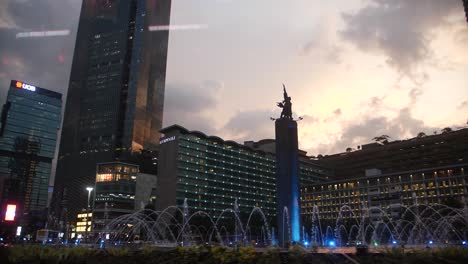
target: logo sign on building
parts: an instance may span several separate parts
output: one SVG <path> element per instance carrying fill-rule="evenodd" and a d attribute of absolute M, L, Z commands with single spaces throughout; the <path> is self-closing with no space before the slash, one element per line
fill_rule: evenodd
<path fill-rule="evenodd" d="M 19 81 L 15 81 L 15 87 L 20 89 L 24 89 L 35 92 L 36 91 L 36 87 L 32 85 L 27 84 Z"/>
<path fill-rule="evenodd" d="M 172 137 L 165 138 L 159 141 L 161 142 L 158 143 L 162 144 L 173 141 L 177 138 L 174 136 L 170 136 Z"/>
<path fill-rule="evenodd" d="M 16 209 L 16 205 L 12 204 L 7 204 L 5 215 L 5 221 L 14 221 L 15 219 Z"/>

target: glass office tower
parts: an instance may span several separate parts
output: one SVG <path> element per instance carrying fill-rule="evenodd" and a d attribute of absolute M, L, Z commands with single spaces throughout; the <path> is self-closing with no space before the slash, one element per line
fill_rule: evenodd
<path fill-rule="evenodd" d="M 87 194 L 85 188 L 94 184 L 97 163 L 118 160 L 125 160 L 129 153 L 142 148 L 151 149 L 157 144 L 162 123 L 168 36 L 168 30 L 149 31 L 150 25 L 169 25 L 171 0 L 108 0 L 104 1 L 84 0 L 82 6 L 67 98 L 54 190 L 54 213 L 59 225 L 63 228 L 81 209 L 86 207 Z"/>
<path fill-rule="evenodd" d="M 11 81 L 10 87 L 7 98 L 2 110 L 0 133 L 0 184 L 1 212 L 5 212 L 7 204 L 16 204 L 16 218 L 14 222 L 21 225 L 26 225 L 30 224 L 39 225 L 45 221 L 48 195 L 48 187 L 51 170 L 51 162 L 54 157 L 57 140 L 57 133 L 60 126 L 62 101 L 61 94 L 18 81 Z"/>

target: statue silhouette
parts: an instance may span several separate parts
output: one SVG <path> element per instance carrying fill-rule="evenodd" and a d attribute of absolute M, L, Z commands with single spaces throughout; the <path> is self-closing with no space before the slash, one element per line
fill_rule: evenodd
<path fill-rule="evenodd" d="M 292 116 L 292 108 L 291 97 L 288 96 L 284 83 L 283 85 L 283 96 L 284 98 L 282 102 L 277 103 L 277 106 L 283 109 L 280 117 L 281 118 L 293 119 Z"/>

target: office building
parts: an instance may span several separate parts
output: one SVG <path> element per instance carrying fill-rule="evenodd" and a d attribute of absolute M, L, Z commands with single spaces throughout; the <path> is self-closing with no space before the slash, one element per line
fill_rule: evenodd
<path fill-rule="evenodd" d="M 171 0 L 152 0 L 106 1 L 84 0 L 82 5 L 68 92 L 54 190 L 54 209 L 55 217 L 62 228 L 86 206 L 86 194 L 85 186 L 94 184 L 96 164 L 102 162 L 108 162 L 127 159 L 129 153 L 145 148 L 151 149 L 157 145 L 162 121 L 168 37 L 168 30 L 150 30 L 152 25 L 169 25 Z"/>
<path fill-rule="evenodd" d="M 94 188 L 94 193 L 91 198 L 93 217 L 92 223 L 94 232 L 100 232 L 105 231 L 105 227 L 113 220 L 118 217 L 123 215 L 132 213 L 145 208 L 148 206 L 154 209 L 154 205 L 156 193 L 156 188 L 157 176 L 152 174 L 140 173 L 138 165 L 121 162 L 110 162 L 108 163 L 101 163 L 97 165 L 96 174 L 96 182 Z"/>
<path fill-rule="evenodd" d="M 93 221 L 94 230 L 99 231 L 103 230 L 110 221 L 122 215 L 134 212 L 135 207 L 136 180 L 138 172 L 138 166 L 136 165 L 119 162 L 111 162 L 109 163 L 101 163 L 97 165 L 96 179 L 95 188 L 93 212 Z"/>
<path fill-rule="evenodd" d="M 318 207 L 321 221 L 335 222 L 343 206 L 350 206 L 345 208 L 341 215 L 343 219 L 361 219 L 366 208 L 370 208 L 369 216 L 372 221 L 378 221 L 382 219 L 382 212 L 376 208 L 382 208 L 385 213 L 395 219 L 399 219 L 403 207 L 408 207 L 419 204 L 429 205 L 438 204 L 444 204 L 452 206 L 449 201 L 459 201 L 462 208 L 464 201 L 468 202 L 468 192 L 467 188 L 468 176 L 468 163 L 420 169 L 394 173 L 380 174 L 375 170 L 369 171 L 368 176 L 336 180 L 312 185 L 301 188 L 301 197 L 302 217 L 307 222 L 311 222 L 314 215 L 314 206 Z"/>
<path fill-rule="evenodd" d="M 57 133 L 60 126 L 61 120 L 62 94 L 15 80 L 11 82 L 7 97 L 2 109 L 0 133 L 0 184 L 1 210 L 4 214 L 7 204 L 16 205 L 15 223 L 23 225 L 23 232 L 29 232 L 25 226 L 30 224 L 39 229 L 45 222 L 47 214 L 46 209 L 47 205 L 49 180 L 51 172 L 51 164 L 54 157 L 57 140 Z"/>
<path fill-rule="evenodd" d="M 186 198 L 190 212 L 201 210 L 208 212 L 215 217 L 221 213 L 223 209 L 233 208 L 236 198 L 241 215 L 246 216 L 255 206 L 260 207 L 271 221 L 276 214 L 276 157 L 273 149 L 267 146 L 272 140 L 265 140 L 257 142 L 248 141 L 244 145 L 231 141 L 227 141 L 215 136 L 208 136 L 198 131 L 190 131 L 183 127 L 177 125 L 173 125 L 160 130 L 164 135 L 160 142 L 158 165 L 158 176 L 156 204 L 158 210 L 175 205 L 182 206 Z M 300 174 L 300 178 L 317 179 L 322 178 L 324 168 L 317 166 L 316 170 L 310 161 L 306 161 L 308 168 L 301 169 L 306 175 Z M 260 150 L 264 148 L 270 151 Z M 322 171 L 315 174 L 314 171 Z"/>
<path fill-rule="evenodd" d="M 381 143 L 373 143 L 362 145 L 358 150 L 326 156 L 316 161 L 320 165 L 333 169 L 335 179 L 353 178 L 364 177 L 367 169 L 379 169 L 383 174 L 427 168 L 449 166 L 466 163 L 468 160 L 468 128 L 453 131 L 446 127 L 441 134 L 431 135 L 427 135 L 420 133 L 417 137 L 406 140 L 399 140 Z"/>
<path fill-rule="evenodd" d="M 374 143 L 363 145 L 360 150 L 327 156 L 317 161 L 321 164 L 325 164 L 335 170 L 335 175 L 328 182 L 303 186 L 301 190 L 303 217 L 313 217 L 313 209 L 316 205 L 320 210 L 320 216 L 324 219 L 336 219 L 341 207 L 346 205 L 350 206 L 356 218 L 361 217 L 363 207 L 381 207 L 394 217 L 398 217 L 402 205 L 425 204 L 445 203 L 449 198 L 461 201 L 466 200 L 468 195 L 466 187 L 467 177 L 466 170 L 468 158 L 468 128 L 453 131 L 447 128 L 441 134 L 431 135 L 425 135 L 421 133 L 415 138 L 390 142 L 384 144 Z M 380 212 L 373 212 L 379 216 Z"/>

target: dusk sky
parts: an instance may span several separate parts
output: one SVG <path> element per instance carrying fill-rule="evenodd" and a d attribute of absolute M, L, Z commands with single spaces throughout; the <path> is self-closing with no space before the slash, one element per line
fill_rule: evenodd
<path fill-rule="evenodd" d="M 173 0 L 171 23 L 174 28 L 170 33 L 164 122 L 166 126 L 176 123 L 191 129 L 240 142 L 274 137 L 274 124 L 269 117 L 279 117 L 280 109 L 275 106 L 282 98 L 282 82 L 292 98 L 294 115 L 304 117 L 299 126 L 300 147 L 312 155 L 342 152 L 347 148 L 371 142 L 373 137 L 385 134 L 394 139 L 404 139 L 416 136 L 418 132 L 432 133 L 448 126 L 455 129 L 466 125 L 468 117 L 468 27 L 460 0 L 262 0 Z M 1 0 L 0 5 L 0 102 L 4 103 L 10 79 L 16 79 L 65 94 L 67 90 L 81 0 Z M 16 33 L 46 30 L 71 30 L 71 35 L 28 38 L 17 38 Z"/>

